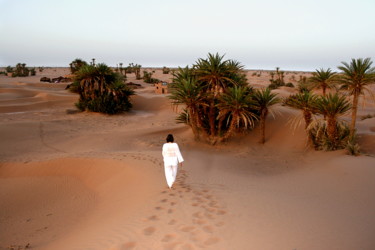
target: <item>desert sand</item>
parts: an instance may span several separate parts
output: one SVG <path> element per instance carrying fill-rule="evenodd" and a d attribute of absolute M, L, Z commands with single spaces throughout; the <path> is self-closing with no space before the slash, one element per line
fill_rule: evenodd
<path fill-rule="evenodd" d="M 362 155 L 357 157 L 347 155 L 345 150 L 330 152 L 315 151 L 307 147 L 303 126 L 293 130 L 287 121 L 300 113 L 284 106 L 276 107 L 275 120 L 271 115 L 267 121 L 266 144 L 258 144 L 260 134 L 257 128 L 226 143 L 215 147 L 195 142 L 188 126 L 175 123 L 176 112 L 165 95 L 155 95 L 153 86 L 134 79 L 134 75 L 129 75 L 129 81 L 143 84 L 132 98 L 134 107 L 130 113 L 111 116 L 86 112 L 76 112 L 74 104 L 79 97 L 65 89 L 66 83 L 39 83 L 40 76 L 56 77 L 70 73 L 67 68 L 50 68 L 32 77 L 20 78 L 0 77 L 0 249 L 93 249 L 97 250 L 150 249 L 312 249 L 375 249 L 375 118 L 359 120 L 357 125 Z M 173 133 L 185 159 L 183 167 L 179 171 L 174 190 L 167 189 L 162 162 L 161 148 L 168 133 Z M 267 86 L 269 75 L 265 72 L 256 77 L 250 70 L 247 74 L 250 83 L 256 87 Z M 360 115 L 375 114 L 375 105 L 369 104 L 360 109 Z M 296 90 L 284 87 L 275 91 L 285 97 Z M 167 81 L 171 75 L 163 75 L 158 68 L 153 76 Z M 290 73 L 287 78 L 294 75 L 309 73 Z"/>

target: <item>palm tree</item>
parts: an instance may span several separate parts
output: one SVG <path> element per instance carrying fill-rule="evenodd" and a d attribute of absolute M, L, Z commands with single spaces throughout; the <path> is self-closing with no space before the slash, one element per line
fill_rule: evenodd
<path fill-rule="evenodd" d="M 238 64 L 232 62 L 231 64 L 229 60 L 223 60 L 224 56 L 220 56 L 217 52 L 215 55 L 209 53 L 207 59 L 199 58 L 194 67 L 199 81 L 204 82 L 208 89 L 212 91 L 215 96 L 226 88 L 235 85 L 233 81 L 229 76 L 233 74 L 239 72 L 244 67 Z"/>
<path fill-rule="evenodd" d="M 70 63 L 70 69 L 72 74 L 73 74 L 79 70 L 80 70 L 80 68 L 88 64 L 87 63 L 87 62 L 79 58 L 76 59 Z"/>
<path fill-rule="evenodd" d="M 222 140 L 225 140 L 232 136 L 237 129 L 242 124 L 244 128 L 253 127 L 257 117 L 255 113 L 250 110 L 254 108 L 254 102 L 251 97 L 249 88 L 241 86 L 235 86 L 227 89 L 227 91 L 221 96 L 219 104 L 217 105 L 220 111 L 218 119 L 226 118 L 229 125 L 228 129 L 222 138 Z"/>
<path fill-rule="evenodd" d="M 202 128 L 203 126 L 199 114 L 199 106 L 203 104 L 205 99 L 204 93 L 202 90 L 203 86 L 198 84 L 196 78 L 192 75 L 188 73 L 190 71 L 188 67 L 184 69 L 179 68 L 171 88 L 171 93 L 169 97 L 172 101 L 172 104 L 177 105 L 185 104 L 187 112 L 188 124 L 191 126 L 196 139 L 199 140 L 200 136 L 200 132 L 203 132 L 207 136 L 206 131 Z"/>
<path fill-rule="evenodd" d="M 352 107 L 352 113 L 350 129 L 350 136 L 353 137 L 355 132 L 356 119 L 357 115 L 358 105 L 359 99 L 361 95 L 365 95 L 366 92 L 372 96 L 374 95 L 368 87 L 371 84 L 375 83 L 375 67 L 371 67 L 372 63 L 370 58 L 364 59 L 361 58 L 357 59 L 352 59 L 351 63 L 342 62 L 343 66 L 337 66 L 342 71 L 340 77 L 341 89 L 349 91 L 349 95 L 353 96 Z"/>
<path fill-rule="evenodd" d="M 303 91 L 301 92 L 290 96 L 285 100 L 285 104 L 293 108 L 301 110 L 305 123 L 305 130 L 306 130 L 312 121 L 313 114 L 317 111 L 316 110 L 315 104 L 316 105 L 317 96 L 309 91 Z"/>
<path fill-rule="evenodd" d="M 215 103 L 221 93 L 223 93 L 226 88 L 233 86 L 237 84 L 233 78 L 233 76 L 240 72 L 243 67 L 238 63 L 227 60 L 223 60 L 224 56 L 220 56 L 217 52 L 215 55 L 209 53 L 207 59 L 199 58 L 194 67 L 194 68 L 198 81 L 202 83 L 209 94 L 207 98 L 208 98 L 210 103 L 209 107 L 209 111 L 208 115 L 209 119 L 210 135 L 213 139 L 217 134 L 216 123 L 217 109 Z"/>
<path fill-rule="evenodd" d="M 273 93 L 272 94 L 270 88 L 266 88 L 261 90 L 256 90 L 253 96 L 253 98 L 255 102 L 256 109 L 259 110 L 260 114 L 260 121 L 261 135 L 261 139 L 260 141 L 263 145 L 265 142 L 265 122 L 269 112 L 272 112 L 271 107 L 272 106 L 280 102 L 280 98 L 277 97 L 277 94 Z"/>
<path fill-rule="evenodd" d="M 333 94 L 329 93 L 329 94 L 325 96 L 321 96 L 316 99 L 316 103 L 315 107 L 316 107 L 318 112 L 325 116 L 327 127 L 326 125 L 327 130 L 328 138 L 334 149 L 338 142 L 338 136 L 337 125 L 338 117 L 346 114 L 351 108 L 351 106 L 347 99 L 343 95 L 339 95 L 338 93 Z"/>
<path fill-rule="evenodd" d="M 329 89 L 334 87 L 334 85 L 336 78 L 336 73 L 331 71 L 330 67 L 326 70 L 322 69 L 316 70 L 316 71 L 312 73 L 312 75 L 309 79 L 309 81 L 313 84 L 313 88 L 322 88 L 323 94 L 325 97 L 326 93 L 326 89 L 329 88 Z"/>

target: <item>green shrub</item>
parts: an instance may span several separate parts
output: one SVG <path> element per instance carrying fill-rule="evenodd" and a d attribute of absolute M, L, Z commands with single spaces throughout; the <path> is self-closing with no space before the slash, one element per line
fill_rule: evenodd
<path fill-rule="evenodd" d="M 348 141 L 346 148 L 349 155 L 357 156 L 360 155 L 360 147 L 358 143 L 350 141 Z"/>
<path fill-rule="evenodd" d="M 165 74 L 169 74 L 170 70 L 171 69 L 164 66 L 162 70 L 162 73 Z"/>
<path fill-rule="evenodd" d="M 114 94 L 113 93 L 109 93 L 106 95 L 104 95 L 96 97 L 92 99 L 86 100 L 80 100 L 77 104 L 76 102 L 76 107 L 82 111 L 87 110 L 94 112 L 97 112 L 109 114 L 115 114 L 130 110 L 132 106 L 128 98 L 116 98 Z M 120 93 L 116 93 L 117 96 Z"/>
<path fill-rule="evenodd" d="M 288 83 L 284 86 L 294 88 L 294 85 L 290 82 Z"/>
<path fill-rule="evenodd" d="M 7 66 L 6 69 L 7 74 L 8 73 L 12 73 L 13 72 L 13 68 L 11 66 Z"/>
<path fill-rule="evenodd" d="M 27 68 L 25 63 L 18 63 L 16 66 L 16 67 L 13 72 L 13 77 L 24 77 L 29 76 L 30 70 Z"/>
<path fill-rule="evenodd" d="M 143 71 L 143 81 L 146 83 L 156 83 L 160 82 L 160 80 L 155 78 L 152 78 L 153 72 L 151 72 Z"/>
<path fill-rule="evenodd" d="M 277 89 L 282 86 L 285 86 L 285 83 L 284 82 L 279 80 L 279 79 L 274 80 L 270 79 L 271 84 L 268 86 L 270 89 Z"/>
<path fill-rule="evenodd" d="M 350 135 L 350 131 L 349 127 L 346 123 L 342 122 L 338 122 L 336 127 L 337 131 L 337 136 L 336 141 L 331 141 L 328 136 L 326 122 L 324 121 L 317 121 L 310 125 L 308 129 L 309 136 L 313 145 L 316 150 L 320 150 L 331 151 L 339 149 L 343 149 L 347 147 Z"/>

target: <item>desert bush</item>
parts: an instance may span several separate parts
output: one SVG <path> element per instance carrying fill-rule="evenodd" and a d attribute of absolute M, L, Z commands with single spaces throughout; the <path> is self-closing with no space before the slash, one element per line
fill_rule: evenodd
<path fill-rule="evenodd" d="M 344 121 L 337 122 L 336 127 L 337 135 L 334 141 L 331 140 L 328 133 L 326 121 L 315 121 L 308 127 L 308 131 L 311 141 L 313 145 L 316 150 L 320 150 L 331 151 L 339 149 L 343 149 L 347 148 L 348 143 L 350 136 L 350 130 L 348 125 Z"/>
<path fill-rule="evenodd" d="M 162 73 L 165 74 L 169 74 L 170 70 L 170 68 L 169 68 L 165 66 L 164 66 L 162 70 Z"/>
<path fill-rule="evenodd" d="M 13 72 L 13 77 L 24 77 L 29 76 L 29 74 L 30 70 L 27 68 L 25 63 L 18 63 L 16 66 L 16 67 Z"/>
<path fill-rule="evenodd" d="M 5 70 L 6 70 L 7 73 L 12 73 L 13 72 L 13 68 L 11 66 L 7 66 Z"/>
<path fill-rule="evenodd" d="M 271 90 L 273 89 L 277 89 L 282 86 L 285 86 L 285 83 L 278 79 L 274 80 L 270 79 L 271 84 L 268 86 Z"/>
<path fill-rule="evenodd" d="M 31 68 L 30 70 L 30 74 L 31 76 L 35 76 L 36 75 L 36 71 L 35 68 Z"/>
<path fill-rule="evenodd" d="M 294 87 L 294 85 L 290 82 L 284 85 L 287 87 L 295 88 Z"/>
<path fill-rule="evenodd" d="M 357 144 L 356 140 L 357 142 L 356 137 L 355 135 L 351 137 L 350 137 L 347 143 L 346 149 L 348 154 L 351 155 L 356 156 L 360 155 L 360 147 L 358 143 Z"/>
<path fill-rule="evenodd" d="M 153 73 L 154 72 L 149 72 L 145 70 L 144 72 L 143 70 L 143 81 L 146 83 L 156 83 L 160 82 L 160 80 L 152 77 Z"/>

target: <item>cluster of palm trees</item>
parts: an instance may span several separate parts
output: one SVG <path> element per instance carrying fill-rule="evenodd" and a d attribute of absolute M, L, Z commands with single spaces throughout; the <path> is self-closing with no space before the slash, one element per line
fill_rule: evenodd
<path fill-rule="evenodd" d="M 269 112 L 271 106 L 281 101 L 275 94 L 271 93 L 269 89 L 255 90 L 248 85 L 246 77 L 243 71 L 243 67 L 239 62 L 232 60 L 224 60 L 224 56 L 209 53 L 206 59 L 199 58 L 192 67 L 180 68 L 174 73 L 170 98 L 175 105 L 183 105 L 186 107 L 177 120 L 187 123 L 191 127 L 195 137 L 198 140 L 204 139 L 213 144 L 226 140 L 235 135 L 237 131 L 253 128 L 258 120 L 261 122 L 263 131 L 265 130 L 265 119 Z M 262 134 L 261 142 L 265 142 L 264 135 L 264 131 Z"/>
<path fill-rule="evenodd" d="M 287 105 L 301 110 L 305 121 L 305 128 L 307 132 L 309 140 L 317 149 L 333 150 L 346 147 L 348 145 L 354 145 L 358 105 L 360 97 L 366 94 L 373 96 L 371 89 L 369 89 L 369 85 L 375 83 L 375 69 L 370 58 L 360 59 L 352 59 L 350 63 L 343 62 L 338 68 L 341 72 L 337 73 L 329 69 L 326 70 L 322 69 L 316 70 L 308 80 L 307 85 L 300 88 L 300 93 L 295 94 L 286 99 L 284 103 Z M 351 122 L 349 127 L 344 121 L 338 119 L 344 115 L 351 111 Z M 315 94 L 312 90 L 316 88 L 322 88 L 322 95 Z M 327 94 L 328 88 L 332 91 Z M 348 97 L 352 98 L 352 102 Z"/>
<path fill-rule="evenodd" d="M 342 72 L 336 73 L 329 69 L 317 69 L 308 80 L 306 85 L 301 85 L 299 93 L 290 96 L 284 100 L 280 98 L 268 88 L 262 89 L 254 89 L 249 85 L 243 72 L 243 67 L 239 62 L 232 60 L 225 60 L 218 54 L 208 54 L 207 59 L 199 58 L 192 67 L 179 68 L 174 74 L 170 98 L 175 105 L 183 104 L 185 108 L 178 118 L 179 122 L 185 122 L 190 126 L 197 140 L 206 139 L 212 144 L 227 140 L 241 130 L 251 129 L 259 122 L 261 133 L 260 143 L 265 143 L 265 124 L 266 118 L 272 111 L 272 106 L 281 102 L 291 107 L 301 110 L 309 140 L 318 149 L 336 150 L 353 141 L 355 134 L 355 128 L 359 98 L 366 93 L 373 95 L 368 85 L 375 82 L 375 69 L 370 58 L 362 59 L 354 59 L 349 63 L 343 62 L 338 68 Z M 352 118 L 350 128 L 337 118 L 347 113 L 352 110 Z M 323 94 L 319 95 L 312 92 L 313 88 L 322 88 Z M 348 96 L 354 97 L 351 103 Z M 327 94 L 328 89 L 335 89 Z"/>
<path fill-rule="evenodd" d="M 78 103 L 75 104 L 81 111 L 86 110 L 110 114 L 120 113 L 129 110 L 132 106 L 130 100 L 130 96 L 134 94 L 134 91 L 124 84 L 123 76 L 121 74 L 114 72 L 111 68 L 101 62 L 100 64 L 83 64 L 75 73 L 75 80 L 74 84 L 80 96 Z"/>

